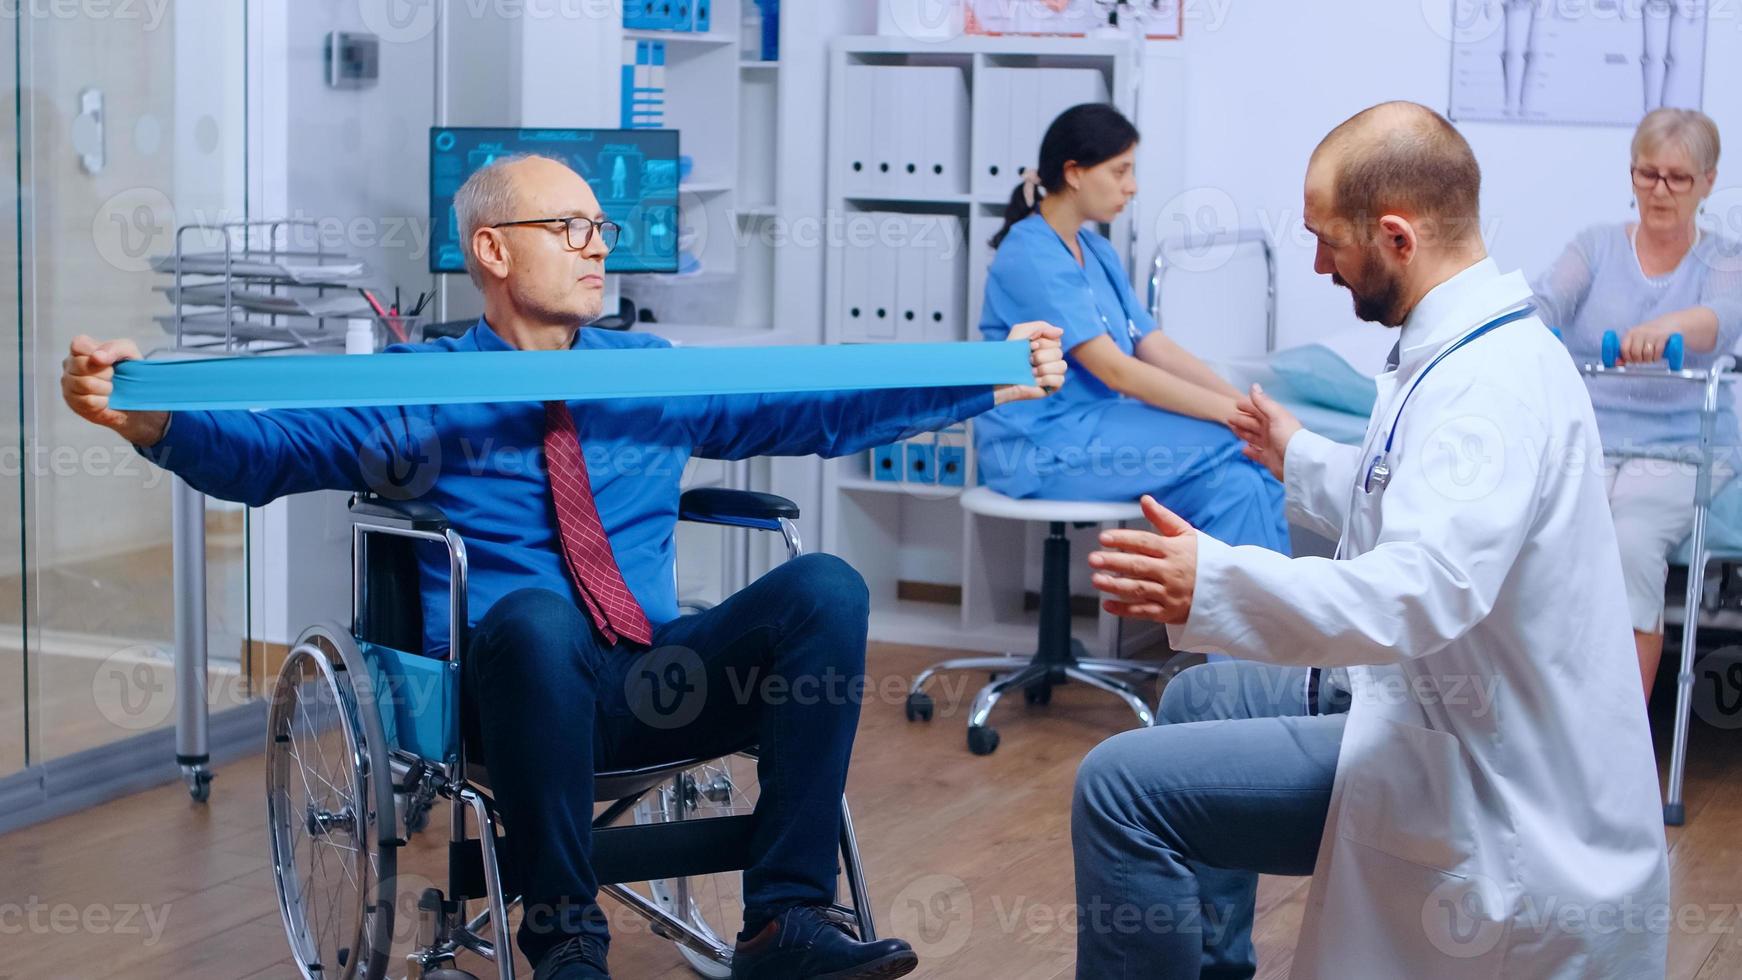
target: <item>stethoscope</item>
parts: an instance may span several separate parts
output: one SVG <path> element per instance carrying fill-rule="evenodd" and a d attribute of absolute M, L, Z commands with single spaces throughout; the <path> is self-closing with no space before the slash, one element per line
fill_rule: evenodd
<path fill-rule="evenodd" d="M 1392 475 L 1388 461 L 1402 413 L 1414 391 L 1430 371 L 1447 357 L 1483 336 L 1502 326 L 1529 316 L 1535 312 L 1533 306 L 1527 306 L 1492 320 L 1468 334 L 1435 357 L 1416 377 L 1400 403 L 1382 449 L 1370 461 L 1362 486 L 1363 491 L 1370 495 L 1384 490 Z M 1319 702 L 1323 668 L 1314 667 L 1309 669 L 1304 688 L 1305 701 L 1309 716 L 1323 713 Z M 1337 544 L 1334 557 L 1340 560 L 1343 556 L 1347 532 L 1347 525 Z"/>
<path fill-rule="evenodd" d="M 1133 318 L 1127 317 L 1127 334 L 1134 350 L 1141 341 L 1142 337 L 1136 326 Z M 1113 328 L 1107 317 L 1103 313 L 1100 317 L 1105 329 L 1112 335 Z"/>
<path fill-rule="evenodd" d="M 1368 465 L 1362 485 L 1363 491 L 1370 496 L 1383 491 L 1388 484 L 1392 474 L 1389 464 L 1389 456 L 1392 449 L 1400 420 L 1410 398 L 1426 376 L 1442 361 L 1460 349 L 1498 328 L 1534 314 L 1534 306 L 1527 306 L 1492 320 L 1468 334 L 1438 355 L 1417 375 L 1399 405 L 1381 451 L 1375 454 Z"/>

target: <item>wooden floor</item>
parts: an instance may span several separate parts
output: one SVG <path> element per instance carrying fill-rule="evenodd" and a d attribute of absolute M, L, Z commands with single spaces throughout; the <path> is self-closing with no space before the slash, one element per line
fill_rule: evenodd
<path fill-rule="evenodd" d="M 166 544 L 80 561 L 60 562 L 31 576 L 28 584 L 17 575 L 0 576 L 0 776 L 25 766 L 25 732 L 28 724 L 31 764 L 41 763 L 174 723 L 170 586 L 171 548 Z M 213 510 L 206 515 L 208 644 L 212 659 L 209 698 L 215 710 L 237 703 L 246 696 L 241 675 L 242 638 L 246 609 L 243 512 Z M 23 597 L 30 596 L 31 657 L 27 666 L 23 661 Z"/>
<path fill-rule="evenodd" d="M 1060 689 L 1046 709 L 1005 701 L 995 717 L 1004 741 L 993 757 L 973 757 L 965 749 L 962 718 L 980 675 L 946 677 L 938 693 L 938 717 L 927 726 L 903 720 L 901 683 L 938 653 L 881 646 L 871 658 L 874 700 L 866 705 L 849 789 L 881 928 L 913 940 L 922 953 L 921 978 L 1048 980 L 1073 976 L 1074 923 L 1067 813 L 1073 774 L 1082 755 L 1102 738 L 1133 722 L 1123 705 L 1075 685 Z M 191 804 L 181 786 L 167 786 L 0 838 L 0 978 L 175 978 L 185 980 L 293 977 L 267 865 L 261 763 L 252 759 L 221 768 L 209 806 Z M 1670 830 L 1675 905 L 1684 925 L 1673 933 L 1670 977 L 1713 980 L 1742 974 L 1742 732 L 1720 732 L 1697 722 L 1688 787 L 1688 827 Z M 1261 886 L 1258 933 L 1261 978 L 1286 977 L 1305 892 L 1306 879 L 1266 879 Z M 650 935 L 633 916 L 613 906 L 613 974 L 628 980 L 693 977 L 668 943 Z M 401 857 L 401 878 L 439 875 L 440 820 Z M 1654 704 L 1654 727 L 1667 732 L 1666 689 Z M 394 931 L 403 944 L 412 934 L 403 922 Z M 461 963 L 484 975 L 485 963 Z"/>

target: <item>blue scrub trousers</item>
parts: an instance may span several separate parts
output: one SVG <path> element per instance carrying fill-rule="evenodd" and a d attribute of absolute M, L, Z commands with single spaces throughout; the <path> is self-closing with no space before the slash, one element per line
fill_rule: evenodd
<path fill-rule="evenodd" d="M 1283 486 L 1262 467 L 1244 456 L 1240 442 L 1226 426 L 1174 413 L 1130 399 L 1122 399 L 1084 417 L 1074 427 L 1090 432 L 1086 444 L 1030 449 L 1028 460 L 993 459 L 993 465 L 1031 466 L 1043 489 L 1033 496 L 1064 500 L 1131 501 L 1149 493 L 1196 528 L 1230 545 L 1257 545 L 1287 555 L 1290 551 Z M 988 482 L 997 490 L 999 481 L 991 473 Z"/>
<path fill-rule="evenodd" d="M 1251 939 L 1258 874 L 1304 876 L 1312 874 L 1326 817 L 1346 714 L 1307 714 L 1305 669 L 1228 660 L 1187 669 L 1166 685 L 1154 727 L 1117 734 L 1090 752 L 1078 770 L 1071 823 L 1079 920 L 1077 976 L 1086 980 L 1245 980 L 1255 975 L 1256 961 Z"/>

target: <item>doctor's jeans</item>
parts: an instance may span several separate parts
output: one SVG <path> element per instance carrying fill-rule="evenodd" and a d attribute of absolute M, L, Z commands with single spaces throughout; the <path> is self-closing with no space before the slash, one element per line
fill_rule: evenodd
<path fill-rule="evenodd" d="M 1089 753 L 1079 769 L 1073 802 L 1072 829 L 1079 924 L 1077 976 L 1086 980 L 1229 980 L 1253 977 L 1257 965 L 1250 935 L 1259 873 L 1305 877 L 1312 874 L 1325 825 L 1345 714 L 1308 714 L 1306 670 L 1242 661 L 1219 661 L 1188 669 L 1166 684 L 1154 727 L 1116 734 Z M 1347 702 L 1331 677 L 1318 697 L 1323 711 L 1346 711 Z"/>
<path fill-rule="evenodd" d="M 521 949 L 534 965 L 552 947 L 575 933 L 609 938 L 591 858 L 595 771 L 713 757 L 757 744 L 758 818 L 743 884 L 746 921 L 760 922 L 794 905 L 832 902 L 835 898 L 842 796 L 862 702 L 869 598 L 863 578 L 833 555 L 807 554 L 784 563 L 711 608 L 654 626 L 651 649 L 628 641 L 608 645 L 569 596 L 531 587 L 508 594 L 493 606 L 474 629 L 463 664 L 474 744 L 480 744 L 506 830 L 507 856 L 519 869 L 526 913 L 517 938 Z"/>

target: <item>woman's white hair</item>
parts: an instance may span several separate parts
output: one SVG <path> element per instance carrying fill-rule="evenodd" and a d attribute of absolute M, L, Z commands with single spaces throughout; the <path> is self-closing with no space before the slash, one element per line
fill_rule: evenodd
<path fill-rule="evenodd" d="M 500 157 L 474 172 L 455 193 L 454 205 L 465 266 L 474 283 L 481 287 L 483 283 L 473 245 L 474 235 L 479 228 L 516 220 L 515 210 L 518 204 L 518 197 L 509 168 L 515 164 L 532 159 L 553 159 L 542 155 L 521 153 Z"/>
<path fill-rule="evenodd" d="M 1633 161 L 1637 162 L 1643 154 L 1653 151 L 1672 141 L 1680 144 L 1687 152 L 1698 172 L 1703 174 L 1716 169 L 1720 152 L 1719 129 L 1709 116 L 1697 110 L 1665 107 L 1651 111 L 1639 123 L 1632 141 L 1631 152 Z"/>

